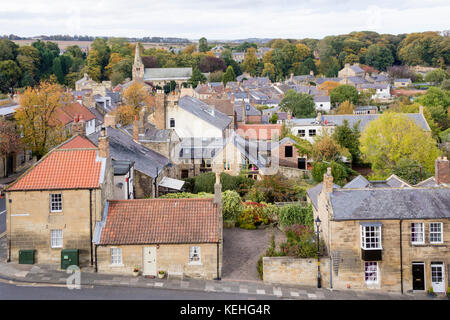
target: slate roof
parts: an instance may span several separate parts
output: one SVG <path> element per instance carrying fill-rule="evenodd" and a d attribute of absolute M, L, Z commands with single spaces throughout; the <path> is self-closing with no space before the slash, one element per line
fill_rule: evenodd
<path fill-rule="evenodd" d="M 140 134 L 139 137 L 139 141 L 165 142 L 170 141 L 170 137 L 172 130 L 170 129 L 160 129 L 156 128 L 156 126 L 151 123 L 148 123 L 148 127 L 145 130 L 144 135 Z M 124 127 L 122 128 L 129 133 L 129 135 L 133 136 L 133 124 L 131 124 Z"/>
<path fill-rule="evenodd" d="M 329 96 L 325 96 L 318 95 L 314 96 L 314 101 L 317 102 L 330 102 L 330 98 Z"/>
<path fill-rule="evenodd" d="M 184 96 L 179 99 L 178 105 L 183 109 L 191 113 L 201 119 L 222 130 L 224 129 L 231 123 L 232 119 L 225 114 L 219 111 L 212 108 L 205 103 L 195 98 L 188 96 Z"/>
<path fill-rule="evenodd" d="M 99 188 L 102 182 L 105 166 L 105 158 L 98 158 L 98 149 L 70 149 L 57 147 L 51 151 L 25 173 L 15 182 L 7 188 L 8 191 L 31 190 L 52 190 L 75 189 L 82 189 Z M 77 143 L 81 142 L 77 139 Z"/>
<path fill-rule="evenodd" d="M 245 104 L 245 112 L 246 116 L 257 116 L 262 115 L 261 111 L 256 108 L 250 104 L 246 103 Z M 242 106 L 243 102 L 239 102 L 239 101 L 234 103 L 234 109 L 236 113 L 236 121 L 240 122 L 241 120 L 242 122 Z"/>
<path fill-rule="evenodd" d="M 349 188 L 364 188 L 370 185 L 370 183 L 366 178 L 361 175 L 358 176 L 345 185 L 342 187 L 346 189 Z"/>
<path fill-rule="evenodd" d="M 114 173 L 114 175 L 126 175 L 131 169 L 134 164 L 134 162 L 133 161 L 125 160 L 112 160 L 112 164 Z"/>
<path fill-rule="evenodd" d="M 149 149 L 133 140 L 132 136 L 125 132 L 117 128 L 107 127 L 106 129 L 109 139 L 111 158 L 115 160 L 129 160 L 135 162 L 135 169 L 153 178 L 157 177 L 157 169 L 159 173 L 169 162 L 169 159 L 154 151 Z M 101 132 L 96 132 L 86 137 L 96 145 L 98 145 L 98 139 Z"/>
<path fill-rule="evenodd" d="M 330 78 L 317 78 L 315 82 L 318 84 L 321 84 L 327 81 L 339 82 L 343 79 L 338 77 L 337 77 L 334 77 Z"/>
<path fill-rule="evenodd" d="M 366 220 L 399 219 L 431 219 L 450 218 L 450 188 L 443 188 L 423 189 L 417 188 L 389 189 L 379 188 L 381 189 L 356 190 L 342 189 L 336 190 L 330 195 L 333 212 L 333 216 L 335 220 Z"/>
<path fill-rule="evenodd" d="M 187 68 L 145 68 L 144 75 L 144 81 L 160 80 L 164 80 L 189 79 L 192 75 L 192 68 L 191 67 Z"/>
<path fill-rule="evenodd" d="M 18 109 L 20 107 L 17 103 L 17 105 L 8 106 L 4 106 L 0 107 L 0 116 L 4 116 L 11 115 L 15 113 L 16 109 Z"/>
<path fill-rule="evenodd" d="M 323 183 L 321 182 L 313 187 L 309 188 L 306 192 L 308 196 L 311 201 L 312 204 L 317 210 L 318 206 L 318 196 L 320 193 L 323 187 Z M 335 189 L 339 189 L 340 187 L 339 185 L 333 184 L 333 188 Z"/>
<path fill-rule="evenodd" d="M 213 199 L 144 199 L 142 200 L 122 200 L 108 201 L 107 214 L 103 228 L 96 230 L 98 245 L 151 244 L 207 243 L 215 243 L 219 242 L 218 217 L 217 208 L 213 203 Z"/>
<path fill-rule="evenodd" d="M 226 99 L 216 98 L 212 97 L 212 98 L 205 99 L 201 99 L 201 101 L 209 105 L 214 106 L 215 109 L 229 116 L 234 116 L 234 107 L 230 100 Z"/>
<path fill-rule="evenodd" d="M 358 73 L 363 73 L 365 72 L 359 65 L 353 64 L 355 65 L 351 65 L 350 68 L 351 69 L 355 72 Z"/>

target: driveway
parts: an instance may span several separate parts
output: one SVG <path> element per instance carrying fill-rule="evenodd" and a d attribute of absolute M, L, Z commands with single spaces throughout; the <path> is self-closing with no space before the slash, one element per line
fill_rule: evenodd
<path fill-rule="evenodd" d="M 223 269 L 223 274 L 222 278 L 225 280 L 241 280 L 262 281 L 259 277 L 256 266 L 259 258 L 266 250 L 270 243 L 270 238 L 273 231 L 274 233 L 277 246 L 286 239 L 284 235 L 278 228 L 272 228 L 252 230 L 247 230 L 239 228 L 224 228 Z"/>

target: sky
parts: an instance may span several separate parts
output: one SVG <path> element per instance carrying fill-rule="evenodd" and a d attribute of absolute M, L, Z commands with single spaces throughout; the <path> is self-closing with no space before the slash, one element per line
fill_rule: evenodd
<path fill-rule="evenodd" d="M 58 34 L 100 36 L 133 37 L 155 36 L 187 38 L 193 40 L 204 36 L 209 40 L 228 40 L 250 38 L 322 38 L 327 35 L 345 34 L 354 31 L 371 31 L 394 34 L 429 31 L 441 31 L 450 29 L 450 0 L 421 0 L 395 1 L 379 0 L 375 1 L 363 0 L 264 0 L 247 1 L 243 0 L 118 0 L 75 1 L 63 0 L 2 0 L 0 7 L 0 34 L 13 34 L 26 37 L 41 35 L 53 35 Z"/>

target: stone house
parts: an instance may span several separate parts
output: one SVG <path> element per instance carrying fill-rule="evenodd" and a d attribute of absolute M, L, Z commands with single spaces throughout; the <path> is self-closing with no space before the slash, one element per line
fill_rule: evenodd
<path fill-rule="evenodd" d="M 404 79 L 394 79 L 394 88 L 398 88 L 407 87 L 411 85 L 412 83 L 411 79 L 407 78 L 402 78 Z"/>
<path fill-rule="evenodd" d="M 341 188 L 334 186 L 330 168 L 324 175 L 324 182 L 308 191 L 308 198 L 313 203 L 314 219 L 319 217 L 321 221 L 320 230 L 329 257 L 323 259 L 328 260 L 328 267 L 323 272 L 328 281 L 324 286 L 340 289 L 350 288 L 355 289 L 370 289 L 400 292 L 423 292 L 433 286 L 434 292 L 443 293 L 448 287 L 450 256 L 449 244 L 450 234 L 450 174 L 449 161 L 445 158 L 437 158 L 435 168 L 435 182 L 443 182 L 432 187 L 418 186 L 411 186 L 397 177 L 392 176 L 385 181 L 369 181 L 360 176 Z"/>
<path fill-rule="evenodd" d="M 348 63 L 346 63 L 343 69 L 342 69 L 338 72 L 338 76 L 339 78 L 358 77 L 363 77 L 365 76 L 365 72 L 359 65 L 359 63 L 354 63 L 356 64 L 351 65 Z"/>
<path fill-rule="evenodd" d="M 220 279 L 222 272 L 222 249 L 223 245 L 222 216 L 222 206 L 220 176 L 216 174 L 215 194 L 213 199 L 156 199 L 109 201 L 105 209 L 102 221 L 96 224 L 94 241 L 96 254 L 95 265 L 96 271 L 101 272 L 119 274 L 131 274 L 135 268 L 139 269 L 144 276 L 157 276 L 158 271 L 164 271 L 169 277 L 176 276 L 209 279 Z"/>
<path fill-rule="evenodd" d="M 99 147 L 95 146 L 86 138 L 78 134 L 52 150 L 13 183 L 6 188 L 6 194 L 8 261 L 18 262 L 19 250 L 35 250 L 35 263 L 60 265 L 62 249 L 79 249 L 79 266 L 86 266 L 92 264 L 94 256 L 92 241 L 95 222 L 101 220 L 103 210 L 107 199 L 113 199 L 113 174 L 109 149 L 109 141 L 107 136 L 103 133 L 99 140 Z M 78 133 L 82 133 L 79 126 Z"/>

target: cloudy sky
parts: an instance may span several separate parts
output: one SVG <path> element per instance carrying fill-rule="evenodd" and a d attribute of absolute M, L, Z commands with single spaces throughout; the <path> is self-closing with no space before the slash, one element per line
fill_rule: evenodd
<path fill-rule="evenodd" d="M 65 34 L 74 35 L 139 37 L 148 36 L 167 36 L 197 39 L 203 36 L 209 39 L 239 39 L 251 37 L 268 38 L 303 38 L 307 37 L 321 38 L 327 35 L 344 34 L 353 31 L 369 30 L 378 32 L 395 34 L 428 31 L 450 30 L 450 0 L 421 0 L 395 1 L 379 0 L 375 1 L 365 0 L 192 0 L 98 0 L 94 1 L 44 0 L 14 0 L 2 1 L 0 13 L 0 34 L 14 34 L 22 36 Z"/>

